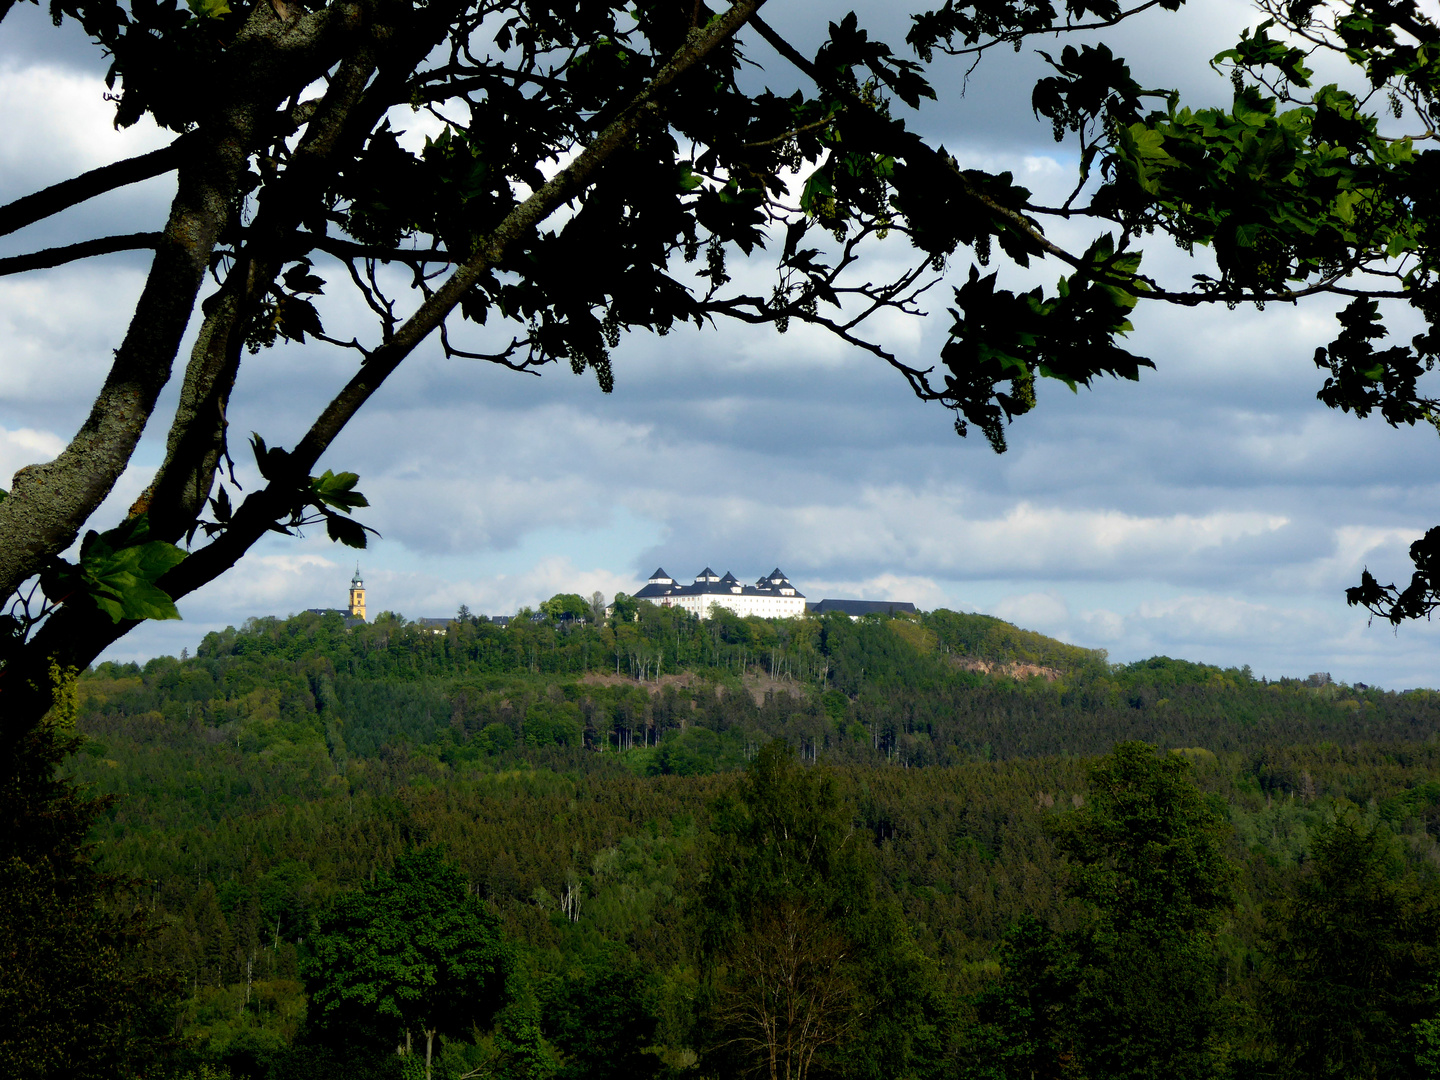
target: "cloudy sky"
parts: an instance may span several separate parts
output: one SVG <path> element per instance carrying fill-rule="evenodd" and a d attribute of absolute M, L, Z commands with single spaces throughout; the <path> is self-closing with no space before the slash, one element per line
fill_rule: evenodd
<path fill-rule="evenodd" d="M 1439 683 L 1440 636 L 1428 623 L 1394 631 L 1345 606 L 1343 592 L 1368 564 L 1384 581 L 1405 574 L 1407 544 L 1440 517 L 1440 447 L 1433 431 L 1401 431 L 1331 413 L 1317 402 L 1313 349 L 1334 335 L 1327 304 L 1255 312 L 1141 310 L 1130 347 L 1158 364 L 1139 384 L 1113 383 L 1074 395 L 1058 384 L 1039 387 L 1041 407 L 1010 428 L 1010 453 L 996 457 L 980 438 L 957 439 L 946 411 L 916 403 L 901 380 L 869 358 L 799 327 L 786 334 L 735 328 L 626 339 L 617 352 L 615 393 L 558 369 L 537 378 L 441 357 L 436 346 L 414 355 L 336 445 L 324 465 L 358 472 L 373 506 L 363 519 L 384 535 L 360 558 L 372 609 L 438 617 L 458 607 L 503 614 L 561 591 L 633 591 L 657 564 L 686 581 L 706 565 L 752 580 L 778 564 L 808 596 L 892 599 L 992 614 L 1129 661 L 1159 653 L 1254 669 L 1271 677 L 1329 670 L 1336 678 L 1398 688 Z M 118 256 L 0 281 L 0 476 L 57 453 L 84 415 L 142 283 L 146 259 Z M 6 201 L 78 171 L 164 144 L 154 130 L 112 131 L 98 55 L 70 30 L 53 31 L 42 11 L 24 4 L 0 26 L 0 198 Z M 1064 198 L 1075 160 L 1026 109 L 1037 61 L 1026 53 L 996 56 L 965 86 L 958 71 L 941 73 L 941 98 L 918 121 L 968 166 L 1010 170 L 1042 198 Z M 354 555 L 317 535 L 263 542 L 235 571 L 181 603 L 184 622 L 144 626 L 116 645 L 113 657 L 141 659 L 194 646 L 205 632 L 257 616 L 343 603 Z M 1197 104 L 1225 100 L 1229 83 L 1204 63 L 1257 17 L 1245 3 L 1209 0 L 1111 35 L 1146 85 L 1179 85 Z M 291 445 L 353 363 L 322 348 L 278 349 L 246 361 L 231 414 L 232 430 Z M 3 241 L 3 255 L 88 235 L 159 228 L 173 184 L 165 178 L 75 209 Z M 938 289 L 931 318 L 886 326 L 885 338 L 908 360 L 934 357 L 949 322 Z M 96 523 L 108 528 L 158 463 L 164 430 L 153 430 Z M 842 7 L 775 3 L 768 18 L 800 41 L 813 41 Z M 1205 267 L 1152 243 L 1146 265 L 1177 284 Z M 324 312 L 333 327 L 358 315 L 340 296 Z M 861 12 L 885 33 L 885 4 Z"/>

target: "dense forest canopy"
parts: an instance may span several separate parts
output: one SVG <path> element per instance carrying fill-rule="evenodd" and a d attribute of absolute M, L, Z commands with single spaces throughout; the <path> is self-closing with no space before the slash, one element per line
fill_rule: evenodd
<path fill-rule="evenodd" d="M 1163 658 L 1112 666 L 1101 652 L 1076 648 L 986 616 L 940 610 L 912 618 L 743 619 L 722 611 L 703 621 L 676 610 L 641 604 L 635 621 L 601 625 L 564 617 L 519 617 L 503 628 L 478 616 L 452 621 L 441 631 L 384 612 L 368 624 L 348 629 L 338 614 L 252 620 L 243 629 L 208 634 L 191 660 L 157 659 L 144 668 L 103 663 L 83 680 L 83 695 L 98 724 L 113 716 L 122 728 L 180 721 L 242 751 L 306 752 L 360 767 L 387 746 L 442 747 L 466 760 L 536 752 L 638 750 L 655 758 L 657 771 L 706 771 L 743 762 L 747 749 L 776 736 L 832 761 L 893 761 L 905 766 L 1048 754 L 1096 754 L 1125 739 L 1226 750 L 1291 741 L 1424 738 L 1437 714 L 1431 694 L 1331 685 L 1324 676 L 1271 683 L 1243 671 Z"/>
<path fill-rule="evenodd" d="M 144 917 L 117 984 L 132 987 L 125 1038 L 158 1063 L 146 1075 L 257 1077 L 391 1075 L 554 1077 L 767 1075 L 772 1054 L 797 1076 L 1357 1076 L 1410 1076 L 1439 1049 L 1440 696 L 1337 685 L 1320 675 L 1269 682 L 1238 670 L 1160 657 L 1125 665 L 988 617 L 940 610 L 907 618 L 707 619 L 641 604 L 636 621 L 605 625 L 566 616 L 453 620 L 441 633 L 388 613 L 348 630 L 336 614 L 260 620 L 206 638 L 194 657 L 96 666 L 75 685 L 68 770 L 105 802 L 94 832 L 101 869 L 126 880 L 101 909 Z M 407 991 L 448 949 L 456 956 L 451 997 Z M 349 944 L 363 938 L 397 950 L 395 963 L 371 971 Z M 412 943 L 386 904 L 435 920 Z M 1346 967 L 1352 948 L 1380 957 L 1360 973 Z M 1337 919 L 1351 936 L 1332 948 L 1324 936 Z M 760 993 L 783 970 L 789 991 Z M 813 837 L 793 849 L 766 837 Z"/>

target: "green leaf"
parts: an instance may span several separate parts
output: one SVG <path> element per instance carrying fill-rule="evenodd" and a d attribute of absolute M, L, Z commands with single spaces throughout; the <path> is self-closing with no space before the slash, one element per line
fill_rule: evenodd
<path fill-rule="evenodd" d="M 326 519 L 327 533 L 331 540 L 358 549 L 364 549 L 367 545 L 366 529 L 359 522 L 334 514 L 327 514 Z"/>
<path fill-rule="evenodd" d="M 216 495 L 209 500 L 210 506 L 217 522 L 221 524 L 228 524 L 233 516 L 233 508 L 227 490 L 221 485 Z"/>
<path fill-rule="evenodd" d="M 800 202 L 802 208 L 805 212 L 814 216 L 823 216 L 824 212 L 833 204 L 835 193 L 831 177 L 827 169 L 817 169 L 807 180 L 803 190 Z"/>
<path fill-rule="evenodd" d="M 82 546 L 77 586 L 117 623 L 123 619 L 181 619 L 172 598 L 154 583 L 187 556 L 183 550 L 165 541 L 147 541 L 148 523 L 143 514 L 104 534 L 89 533 Z"/>
<path fill-rule="evenodd" d="M 274 319 L 276 329 L 287 340 L 302 343 L 306 340 L 306 334 L 317 336 L 323 334 L 323 327 L 317 310 L 309 301 L 293 296 L 282 295 L 276 299 Z"/>
<path fill-rule="evenodd" d="M 303 259 L 283 275 L 285 286 L 293 293 L 323 294 L 323 288 L 325 281 L 310 272 L 312 265 L 309 259 Z"/>
<path fill-rule="evenodd" d="M 328 469 L 323 475 L 311 478 L 311 494 L 318 505 L 332 507 L 348 514 L 352 508 L 369 506 L 368 500 L 360 493 L 353 490 L 360 477 L 351 471 L 337 474 Z"/>
<path fill-rule="evenodd" d="M 97 591 L 92 595 L 93 602 L 117 623 L 125 619 L 141 620 L 146 619 L 165 620 L 182 618 L 172 598 L 158 587 L 148 582 L 130 578 L 120 583 L 120 589 Z"/>
<path fill-rule="evenodd" d="M 187 5 L 199 18 L 218 18 L 231 13 L 231 9 L 226 0 L 186 0 Z"/>
<path fill-rule="evenodd" d="M 289 456 L 288 452 L 279 447 L 268 448 L 262 436 L 253 431 L 251 443 L 257 463 L 257 467 L 264 479 L 274 481 L 279 477 Z"/>

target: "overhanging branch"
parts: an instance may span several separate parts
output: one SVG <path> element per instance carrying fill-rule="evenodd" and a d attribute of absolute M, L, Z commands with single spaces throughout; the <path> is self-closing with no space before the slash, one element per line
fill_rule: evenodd
<path fill-rule="evenodd" d="M 380 346 L 323 411 L 289 456 L 284 482 L 271 484 L 245 499 L 225 533 L 173 569 L 157 583 L 176 599 L 211 581 L 230 567 L 268 530 L 297 478 L 306 476 L 356 412 L 423 340 L 438 328 L 476 282 L 503 260 L 510 248 L 585 186 L 601 166 L 630 143 L 643 121 L 656 112 L 659 95 L 731 37 L 761 7 L 765 0 L 739 0 L 704 27 L 691 30 L 686 40 L 650 82 L 572 162 L 513 209 L 467 260 Z"/>
<path fill-rule="evenodd" d="M 962 188 L 967 196 L 995 216 L 1001 218 L 1012 228 L 1020 231 L 1042 252 L 1053 256 L 1078 269 L 1082 264 L 1081 260 L 1049 240 L 1036 224 L 1028 219 L 1019 211 L 1005 206 L 972 186 L 952 158 L 945 157 L 945 166 Z M 809 60 L 757 15 L 750 23 L 764 40 L 781 55 L 820 86 L 827 86 L 849 98 L 852 106 L 868 108 L 853 89 L 828 82 Z M 1136 12 L 1159 1 L 1152 0 Z M 917 137 L 914 144 L 918 148 L 921 144 Z"/>
<path fill-rule="evenodd" d="M 405 249 L 363 244 L 348 240 L 311 233 L 301 233 L 299 238 L 313 248 L 342 259 L 373 259 L 383 263 L 398 262 L 410 265 L 421 263 L 455 264 L 461 260 L 447 252 L 435 249 Z"/>
<path fill-rule="evenodd" d="M 16 200 L 0 208 L 0 235 L 5 235 L 104 193 L 161 175 L 178 167 L 182 159 L 187 139 L 182 137 L 168 146 L 143 155 L 100 167 Z"/>
<path fill-rule="evenodd" d="M 10 275 L 62 265 L 83 259 L 123 251 L 155 249 L 162 239 L 162 233 L 148 232 L 104 237 L 18 256 L 0 258 L 0 276 Z"/>

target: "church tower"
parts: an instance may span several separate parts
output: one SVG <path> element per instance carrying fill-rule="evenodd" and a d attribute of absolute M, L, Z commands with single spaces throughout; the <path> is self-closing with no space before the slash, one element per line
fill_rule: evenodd
<path fill-rule="evenodd" d="M 349 601 L 349 617 L 364 621 L 366 617 L 366 602 L 364 585 L 360 575 L 358 564 L 350 586 Z"/>

